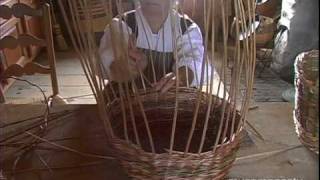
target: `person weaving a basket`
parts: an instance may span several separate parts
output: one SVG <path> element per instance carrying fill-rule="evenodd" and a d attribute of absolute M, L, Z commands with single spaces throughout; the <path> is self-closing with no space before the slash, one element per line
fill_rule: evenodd
<path fill-rule="evenodd" d="M 171 0 L 141 0 L 139 5 L 135 10 L 124 13 L 124 15 L 113 18 L 111 23 L 106 28 L 103 36 L 100 42 L 99 52 L 105 73 L 105 78 L 112 82 L 124 82 L 134 79 L 139 84 L 149 85 L 162 93 L 165 92 L 176 85 L 177 76 L 176 72 L 178 71 L 179 77 L 179 86 L 196 87 L 200 86 L 201 73 L 204 51 L 203 41 L 201 31 L 198 25 L 186 16 L 183 16 L 171 8 Z M 208 75 L 211 71 L 209 65 L 208 67 Z M 143 75 L 139 74 L 141 71 Z"/>

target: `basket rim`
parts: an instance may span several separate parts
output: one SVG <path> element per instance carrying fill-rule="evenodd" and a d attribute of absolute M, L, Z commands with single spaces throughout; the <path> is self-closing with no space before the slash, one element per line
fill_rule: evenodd
<path fill-rule="evenodd" d="M 215 152 L 219 152 L 223 149 L 229 146 L 230 147 L 234 148 L 238 146 L 240 143 L 241 138 L 242 136 L 241 134 L 244 130 L 243 126 L 241 126 L 240 130 L 234 134 L 233 138 L 232 138 L 225 142 L 221 143 L 218 144 Z M 128 142 L 125 140 L 115 135 L 111 140 L 112 142 L 116 141 L 120 142 L 125 143 L 140 150 L 141 151 L 143 151 L 145 155 L 152 157 L 155 155 L 159 156 L 163 155 L 170 154 L 169 150 L 165 151 L 167 152 L 159 153 L 154 153 L 146 151 L 141 148 L 135 144 L 130 141 Z M 192 156 L 203 156 L 209 154 L 210 154 L 213 152 L 212 150 L 199 153 L 193 153 L 189 152 L 185 153 L 181 151 L 177 151 L 173 150 L 172 153 L 173 154 L 185 154 L 186 158 Z"/>
<path fill-rule="evenodd" d="M 232 135 L 225 141 L 219 142 L 216 146 L 216 151 L 219 151 L 219 149 L 223 149 L 226 147 L 231 146 L 235 146 L 240 143 L 241 137 L 241 133 L 242 133 L 244 129 L 243 122 L 242 124 L 243 119 L 241 117 L 241 112 L 237 109 L 234 115 L 239 117 L 240 118 L 236 118 L 239 124 L 239 128 L 237 131 L 237 125 Z M 122 143 L 127 143 L 131 146 L 133 146 L 141 150 L 145 153 L 149 155 L 156 154 L 160 155 L 169 153 L 169 149 L 165 149 L 164 148 L 165 152 L 157 152 L 153 153 L 145 150 L 137 145 L 136 143 L 132 142 L 132 140 L 127 141 L 124 139 L 115 134 L 113 139 L 116 140 L 124 142 Z M 156 96 L 159 96 L 157 91 L 152 91 L 152 89 L 148 90 L 150 91 L 144 91 L 140 94 L 141 98 L 143 95 L 142 101 L 148 101 L 148 99 L 151 95 L 153 99 L 155 95 Z M 202 155 L 213 152 L 212 151 L 212 147 L 210 150 L 201 152 L 202 153 L 197 153 L 191 152 L 185 153 L 181 151 L 172 150 L 171 152 L 188 154 L 188 155 L 192 156 L 193 155 Z M 178 92 L 184 91 L 182 92 L 189 93 L 198 93 L 198 89 L 181 87 Z M 120 99 L 118 98 L 113 101 L 113 102 L 109 104 L 109 108 L 108 111 L 110 112 L 114 111 L 111 109 L 116 105 L 113 103 L 120 103 Z M 225 103 L 232 104 L 227 101 L 217 96 L 212 94 L 212 96 L 218 100 L 221 105 L 224 101 Z M 205 92 L 200 92 L 200 94 L 204 96 L 208 95 L 210 95 Z M 167 92 L 170 93 L 175 93 L 175 89 L 170 89 L 172 90 Z M 190 96 L 186 97 L 188 99 L 189 97 Z"/>

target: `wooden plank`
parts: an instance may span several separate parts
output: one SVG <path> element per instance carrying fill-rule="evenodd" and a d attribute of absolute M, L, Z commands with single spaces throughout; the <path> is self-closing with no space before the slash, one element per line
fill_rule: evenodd
<path fill-rule="evenodd" d="M 61 75 L 84 75 L 84 71 L 83 70 L 80 61 L 75 53 L 76 52 L 58 52 L 60 53 L 56 53 L 56 68 L 58 76 Z M 47 57 L 45 53 L 42 53 L 37 57 L 35 61 L 39 63 L 44 65 L 48 65 Z"/>
<path fill-rule="evenodd" d="M 36 104 L 43 103 L 44 99 L 42 94 L 41 93 L 37 88 L 25 85 L 23 86 L 13 86 L 7 91 L 5 95 L 6 99 L 6 103 L 11 104 Z M 68 102 L 66 103 L 75 104 L 96 104 L 95 98 L 93 97 L 92 92 L 89 86 L 77 87 L 79 86 L 76 86 L 72 87 L 64 87 L 60 88 L 62 93 L 58 94 Z M 51 95 L 52 95 L 52 88 L 49 86 L 41 86 L 47 97 Z"/>
<path fill-rule="evenodd" d="M 35 97 L 41 97 L 42 99 L 42 95 L 40 91 L 36 88 L 28 85 L 29 86 L 13 86 L 7 91 L 5 95 L 8 98 L 13 97 L 17 98 L 18 96 L 19 98 L 26 97 L 30 98 Z M 85 95 L 92 94 L 92 92 L 89 86 L 88 87 L 84 86 L 85 87 L 79 87 L 76 86 L 72 87 L 61 87 L 61 91 L 60 95 L 63 97 L 69 97 Z M 47 96 L 51 95 L 52 94 L 52 90 L 51 87 L 47 86 L 41 86 L 40 88 L 44 91 Z"/>
<path fill-rule="evenodd" d="M 62 87 L 75 87 L 88 86 L 89 88 L 89 85 L 85 76 L 86 75 L 58 75 L 59 88 Z M 51 86 L 50 76 L 48 75 L 44 75 L 36 74 L 38 75 L 28 76 L 23 76 L 22 78 L 34 83 L 40 86 Z M 15 86 L 22 86 L 27 85 L 25 82 L 17 81 L 15 84 Z"/>
<path fill-rule="evenodd" d="M 42 46 L 46 46 L 46 42 L 45 41 L 34 36 L 29 34 L 19 34 L 17 38 L 13 36 L 6 36 L 0 40 L 0 49 L 6 49 L 4 48 L 14 49 L 20 46 L 24 47 L 30 45 Z"/>
<path fill-rule="evenodd" d="M 7 98 L 6 101 L 7 104 L 25 104 L 23 105 L 30 104 L 44 104 L 41 97 L 35 97 L 33 98 Z M 73 104 L 77 105 L 84 104 L 96 104 L 96 101 L 93 96 L 92 98 L 70 98 L 64 99 L 67 103 L 68 104 Z"/>

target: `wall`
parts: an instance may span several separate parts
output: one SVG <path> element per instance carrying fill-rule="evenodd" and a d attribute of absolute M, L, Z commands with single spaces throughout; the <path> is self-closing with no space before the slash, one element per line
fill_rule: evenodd
<path fill-rule="evenodd" d="M 273 62 L 271 68 L 283 79 L 289 82 L 293 82 L 294 74 L 294 65 L 295 58 L 299 53 L 313 49 L 319 49 L 319 21 L 319 0 L 283 0 L 282 5 L 281 21 L 280 19 L 279 25 L 287 26 L 287 30 L 280 31 L 275 40 L 275 46 L 273 56 Z"/>

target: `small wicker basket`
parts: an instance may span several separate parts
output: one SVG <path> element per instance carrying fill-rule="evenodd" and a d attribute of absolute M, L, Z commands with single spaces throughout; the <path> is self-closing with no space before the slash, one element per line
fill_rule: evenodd
<path fill-rule="evenodd" d="M 172 115 L 174 108 L 175 91 L 169 92 L 163 96 L 159 96 L 154 93 L 148 93 L 143 96 L 143 105 L 147 107 L 146 114 L 148 117 L 151 130 L 156 148 L 156 154 L 151 152 L 147 138 L 140 138 L 140 148 L 136 143 L 134 139 L 133 128 L 129 126 L 131 123 L 127 121 L 129 141 L 124 140 L 123 124 L 120 108 L 114 108 L 120 104 L 115 101 L 109 112 L 114 118 L 113 126 L 115 126 L 117 138 L 113 139 L 113 145 L 114 151 L 118 153 L 118 157 L 122 165 L 127 172 L 129 177 L 136 179 L 223 179 L 227 174 L 232 165 L 235 160 L 241 137 L 242 128 L 238 131 L 231 132 L 231 126 L 227 128 L 227 133 L 232 135 L 220 140 L 218 145 L 215 151 L 212 151 L 217 134 L 218 128 L 220 121 L 222 99 L 216 98 L 216 112 L 209 121 L 210 127 L 207 134 L 203 150 L 202 152 L 198 153 L 201 135 L 203 129 L 204 117 L 206 108 L 204 101 L 200 111 L 196 127 L 196 131 L 191 144 L 189 153 L 184 152 L 189 130 L 191 126 L 193 112 L 195 104 L 193 99 L 196 98 L 196 90 L 193 90 L 184 88 L 179 91 L 180 110 L 177 127 L 174 150 L 171 154 L 169 152 L 170 134 L 172 123 Z M 135 110 L 135 119 L 137 124 L 137 128 L 140 137 L 147 137 L 146 132 L 141 115 Z M 240 121 L 240 116 L 237 111 L 234 125 L 237 127 Z M 131 156 L 130 160 L 122 158 Z M 223 128 L 227 121 L 223 120 Z"/>
<path fill-rule="evenodd" d="M 314 50 L 312 51 L 300 54 L 296 59 L 295 66 L 296 76 L 295 80 L 296 90 L 295 106 L 294 115 L 294 119 L 296 126 L 296 130 L 301 141 L 305 145 L 310 149 L 318 154 L 319 152 L 319 73 L 318 75 L 319 67 L 319 50 Z"/>
<path fill-rule="evenodd" d="M 274 16 L 276 13 L 278 8 L 277 7 L 277 6 L 282 3 L 278 0 L 268 0 L 261 3 L 258 3 L 256 6 L 256 12 L 257 14 L 269 17 L 274 17 Z"/>
<path fill-rule="evenodd" d="M 273 39 L 276 28 L 276 25 L 272 18 L 267 17 L 263 16 L 260 16 L 260 25 L 257 30 L 256 35 L 256 42 L 257 48 L 261 48 L 266 46 L 268 42 L 269 42 Z"/>

